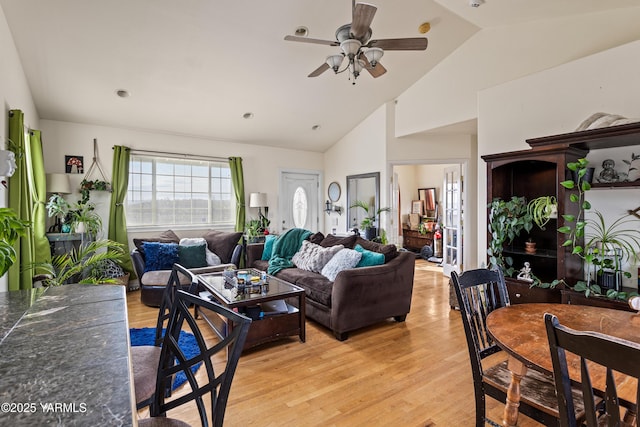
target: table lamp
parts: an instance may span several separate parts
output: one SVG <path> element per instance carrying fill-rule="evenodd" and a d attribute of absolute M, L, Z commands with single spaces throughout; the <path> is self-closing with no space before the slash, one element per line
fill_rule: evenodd
<path fill-rule="evenodd" d="M 265 228 L 268 226 L 269 222 L 266 216 L 264 216 L 268 214 L 267 197 L 267 193 L 261 193 L 258 192 L 254 193 L 250 193 L 249 207 L 254 208 L 258 207 L 259 211 L 259 218 L 262 224 L 263 228 Z M 262 215 L 262 210 L 263 206 L 265 208 L 265 215 Z"/>

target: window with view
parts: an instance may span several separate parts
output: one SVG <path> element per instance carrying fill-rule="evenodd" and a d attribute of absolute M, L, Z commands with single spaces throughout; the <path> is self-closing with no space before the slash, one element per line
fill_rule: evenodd
<path fill-rule="evenodd" d="M 163 157 L 136 155 L 132 154 L 130 158 L 128 186 L 126 204 L 127 227 L 144 226 L 185 225 L 233 226 L 235 221 L 235 199 L 229 166 L 226 162 L 192 159 L 178 159 Z"/>

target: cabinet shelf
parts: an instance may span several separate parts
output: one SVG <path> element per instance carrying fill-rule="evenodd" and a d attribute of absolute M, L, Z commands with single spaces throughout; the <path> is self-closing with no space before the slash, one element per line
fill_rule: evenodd
<path fill-rule="evenodd" d="M 528 253 L 523 249 L 510 247 L 504 249 L 503 253 L 507 255 L 514 255 L 523 256 L 521 255 L 529 256 L 533 258 L 542 258 L 557 259 L 557 251 L 548 249 L 537 249 L 536 253 Z"/>
<path fill-rule="evenodd" d="M 640 180 L 635 180 L 637 181 L 629 182 L 604 183 L 592 183 L 591 186 L 592 189 L 611 189 L 632 188 L 630 189 L 636 188 L 640 188 Z"/>

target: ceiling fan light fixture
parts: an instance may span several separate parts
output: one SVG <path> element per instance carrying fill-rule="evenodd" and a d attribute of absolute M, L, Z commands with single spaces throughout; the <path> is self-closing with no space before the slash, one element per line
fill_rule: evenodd
<path fill-rule="evenodd" d="M 326 62 L 334 71 L 336 73 L 338 73 L 338 71 L 344 59 L 344 55 L 340 54 L 334 54 L 336 55 L 331 55 L 327 57 Z"/>
<path fill-rule="evenodd" d="M 358 76 L 364 67 L 365 65 L 363 61 L 359 59 L 353 61 L 353 71 L 354 77 L 358 77 Z"/>
<path fill-rule="evenodd" d="M 364 52 L 364 54 L 368 61 L 371 65 L 373 67 L 375 67 L 378 62 L 382 57 L 384 53 L 383 49 L 375 47 L 371 48 L 370 48 Z"/>
<path fill-rule="evenodd" d="M 350 58 L 354 57 L 359 50 L 361 46 L 361 42 L 359 40 L 353 39 L 348 39 L 341 42 L 340 46 L 343 52 Z"/>

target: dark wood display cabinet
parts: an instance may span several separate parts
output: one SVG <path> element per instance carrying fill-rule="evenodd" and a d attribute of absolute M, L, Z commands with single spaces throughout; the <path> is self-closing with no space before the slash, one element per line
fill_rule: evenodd
<path fill-rule="evenodd" d="M 566 164 L 585 156 L 588 151 L 571 147 L 542 147 L 542 148 L 482 156 L 487 163 L 487 204 L 497 197 L 507 201 L 514 196 L 524 196 L 527 202 L 541 196 L 554 196 L 557 200 L 559 213 L 577 211 L 577 207 L 569 201 L 569 197 L 573 190 L 567 190 L 559 184 L 570 177 Z M 524 232 L 509 246 L 504 248 L 504 255 L 513 258 L 513 265 L 516 271 L 523 267 L 525 262 L 529 262 L 533 274 L 544 282 L 550 282 L 558 278 L 562 278 L 572 285 L 583 276 L 581 258 L 571 255 L 571 248 L 561 246 L 565 240 L 564 235 L 557 232 L 558 227 L 562 226 L 564 220 L 558 215 L 559 219 L 551 219 L 543 231 L 535 223 L 529 234 Z M 561 298 L 560 291 L 537 288 L 530 289 L 529 283 L 514 278 L 506 278 L 512 302 L 560 302 Z M 532 254 L 525 251 L 525 243 L 529 237 L 536 243 L 536 252 Z"/>
<path fill-rule="evenodd" d="M 409 250 L 415 251 L 419 252 L 425 245 L 429 246 L 433 246 L 433 232 L 426 232 L 424 235 L 419 232 L 420 231 L 403 228 L 403 247 Z"/>
<path fill-rule="evenodd" d="M 576 215 L 579 210 L 575 203 L 570 202 L 570 195 L 577 190 L 568 190 L 559 184 L 563 181 L 572 179 L 570 171 L 566 168 L 566 164 L 587 156 L 589 151 L 618 147 L 640 145 L 640 122 L 623 125 L 582 131 L 531 139 L 526 140 L 532 149 L 482 156 L 487 165 L 487 204 L 497 197 L 507 200 L 514 196 L 524 196 L 528 201 L 541 196 L 555 196 L 558 203 L 558 218 L 550 221 L 542 231 L 535 223 L 529 235 L 524 232 L 508 247 L 504 248 L 504 254 L 512 257 L 517 271 L 527 262 L 531 264 L 532 273 L 545 283 L 559 278 L 564 279 L 570 286 L 584 277 L 582 261 L 579 257 L 571 254 L 571 248 L 562 246 L 567 237 L 556 230 L 565 224 L 561 215 L 568 213 Z M 507 285 L 512 303 L 539 302 L 567 302 L 580 300 L 575 294 L 571 300 L 566 291 L 563 299 L 560 289 L 552 290 L 537 288 L 530 288 L 528 283 L 512 278 L 507 278 Z M 604 187 L 611 188 L 640 187 L 640 181 L 629 183 L 594 184 L 592 188 Z M 530 236 L 537 245 L 536 254 L 525 253 L 524 244 Z"/>

